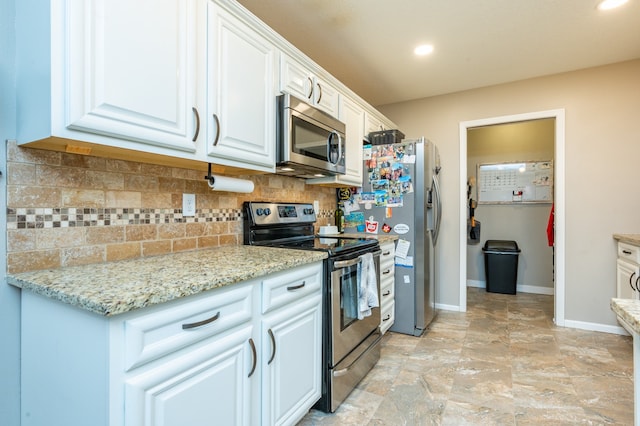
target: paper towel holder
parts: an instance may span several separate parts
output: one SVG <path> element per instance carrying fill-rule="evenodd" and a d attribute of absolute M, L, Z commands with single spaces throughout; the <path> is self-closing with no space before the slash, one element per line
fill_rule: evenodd
<path fill-rule="evenodd" d="M 212 174 L 212 167 L 211 163 L 208 163 L 208 172 L 207 176 L 204 177 L 205 180 L 208 180 L 210 185 L 213 186 L 215 182 L 215 178 Z"/>
<path fill-rule="evenodd" d="M 211 163 L 209 163 L 208 175 L 203 178 L 208 181 L 208 186 L 215 191 L 221 191 L 245 193 L 251 193 L 254 189 L 254 184 L 251 180 L 241 179 L 223 176 L 212 175 L 211 170 Z"/>

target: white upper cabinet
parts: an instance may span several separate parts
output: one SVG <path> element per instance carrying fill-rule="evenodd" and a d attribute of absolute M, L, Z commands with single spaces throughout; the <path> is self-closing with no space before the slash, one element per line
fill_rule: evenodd
<path fill-rule="evenodd" d="M 291 94 L 313 105 L 334 117 L 339 117 L 339 93 L 336 88 L 313 73 L 310 69 L 302 63 L 287 55 L 282 52 L 280 63 L 280 90 Z"/>
<path fill-rule="evenodd" d="M 276 82 L 276 48 L 266 37 L 260 35 L 258 26 L 251 26 L 213 2 L 208 2 L 208 13 L 207 38 L 208 52 L 207 77 L 208 83 L 207 152 L 214 163 L 249 168 L 269 172 L 275 171 Z"/>
<path fill-rule="evenodd" d="M 348 96 L 360 103 L 368 116 L 375 111 L 334 78 L 234 0 L 43 0 L 20 0 L 15 2 L 17 125 L 17 144 L 38 148 L 184 167 L 206 169 L 206 163 L 267 173 L 275 171 L 277 93 L 287 92 L 342 120 L 354 120 L 353 111 L 342 112 L 341 97 Z M 386 119 L 372 115 L 364 134 L 379 129 Z M 354 161 L 344 183 L 354 184 L 358 173 Z"/>
<path fill-rule="evenodd" d="M 366 111 L 365 116 L 365 127 L 364 136 L 366 137 L 372 132 L 387 130 L 397 128 L 397 126 L 385 117 L 376 111 Z"/>
<path fill-rule="evenodd" d="M 198 65 L 196 12 L 197 2 L 159 1 L 95 0 L 91 1 L 67 0 L 35 5 L 30 1 L 16 1 L 17 53 L 17 66 L 30 72 L 18 72 L 18 143 L 24 143 L 55 136 L 122 148 L 195 159 L 198 146 L 199 121 L 204 111 L 197 101 L 197 88 L 205 85 L 199 80 Z"/>

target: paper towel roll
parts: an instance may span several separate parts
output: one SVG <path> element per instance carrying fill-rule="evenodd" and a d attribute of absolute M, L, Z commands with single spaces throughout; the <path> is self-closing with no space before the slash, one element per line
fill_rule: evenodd
<path fill-rule="evenodd" d="M 254 184 L 251 180 L 246 180 L 221 176 L 212 175 L 207 177 L 208 182 L 208 186 L 215 191 L 225 191 L 232 192 L 249 193 L 253 192 L 254 188 Z"/>

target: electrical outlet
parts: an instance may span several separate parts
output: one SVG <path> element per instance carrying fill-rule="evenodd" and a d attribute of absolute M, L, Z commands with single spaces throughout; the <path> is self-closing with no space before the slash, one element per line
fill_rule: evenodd
<path fill-rule="evenodd" d="M 315 214 L 318 215 L 319 211 L 319 202 L 318 200 L 314 200 L 313 202 L 313 206 Z"/>
<path fill-rule="evenodd" d="M 182 209 L 183 213 L 183 217 L 186 216 L 195 216 L 196 208 L 196 198 L 195 194 L 183 194 L 183 207 Z"/>

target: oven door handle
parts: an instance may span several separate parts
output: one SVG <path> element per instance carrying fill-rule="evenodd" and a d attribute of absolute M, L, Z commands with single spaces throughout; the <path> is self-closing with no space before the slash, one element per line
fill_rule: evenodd
<path fill-rule="evenodd" d="M 381 340 L 383 335 L 379 334 L 375 341 L 361 354 L 349 365 L 342 369 L 333 371 L 333 377 L 339 377 L 348 374 L 349 372 L 359 360 L 375 347 Z"/>
<path fill-rule="evenodd" d="M 334 270 L 335 270 L 348 267 L 353 266 L 361 262 L 361 256 L 359 256 L 359 257 L 347 260 L 334 262 Z M 373 257 L 379 257 L 382 252 L 381 250 L 376 250 L 378 251 L 372 252 Z"/>
<path fill-rule="evenodd" d="M 361 262 L 361 259 L 362 258 L 358 257 L 356 258 L 342 261 L 338 261 L 334 262 L 334 269 L 340 269 L 345 268 L 356 265 L 357 264 Z"/>

